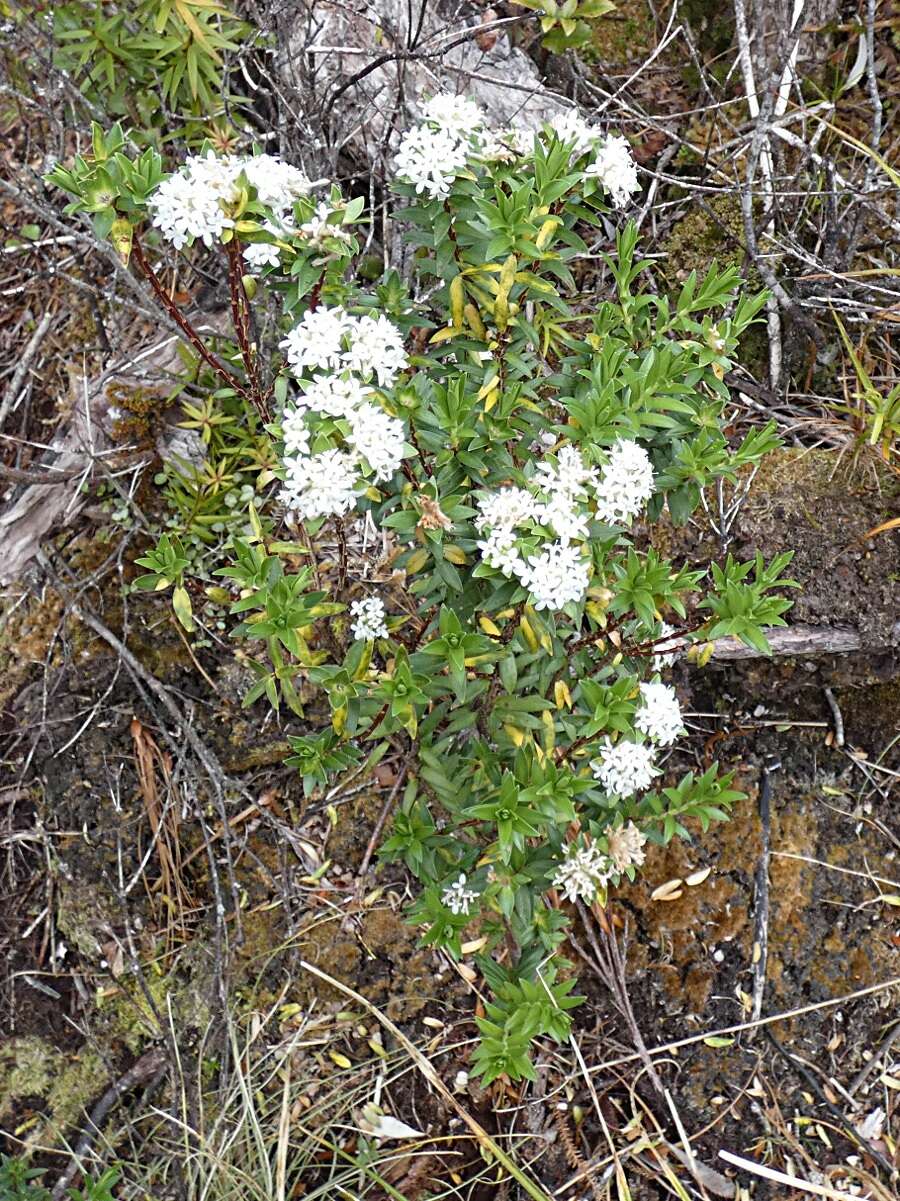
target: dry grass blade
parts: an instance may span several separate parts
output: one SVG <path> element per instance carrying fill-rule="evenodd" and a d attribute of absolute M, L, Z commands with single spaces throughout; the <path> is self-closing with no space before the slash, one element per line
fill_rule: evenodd
<path fill-rule="evenodd" d="M 797 1190 L 828 1198 L 832 1201 L 856 1201 L 851 1194 L 832 1189 L 828 1186 L 816 1184 L 794 1177 L 721 1149 L 718 1154 L 721 1159 L 756 1176 L 789 1186 Z"/>

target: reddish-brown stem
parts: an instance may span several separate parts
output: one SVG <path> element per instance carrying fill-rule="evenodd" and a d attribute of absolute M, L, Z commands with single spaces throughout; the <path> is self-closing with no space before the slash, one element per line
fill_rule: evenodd
<path fill-rule="evenodd" d="M 136 231 L 133 236 L 132 249 L 132 256 L 149 282 L 158 300 L 182 331 L 187 339 L 200 356 L 228 386 L 253 404 L 253 399 L 237 378 L 208 350 L 200 336 L 166 291 L 159 278 L 147 259 Z"/>
<path fill-rule="evenodd" d="M 229 285 L 232 319 L 246 374 L 251 386 L 251 399 L 263 421 L 271 420 L 271 416 L 259 376 L 258 359 L 250 340 L 250 321 L 247 298 L 243 285 L 240 243 L 235 236 L 227 245 L 227 251 L 229 267 Z"/>

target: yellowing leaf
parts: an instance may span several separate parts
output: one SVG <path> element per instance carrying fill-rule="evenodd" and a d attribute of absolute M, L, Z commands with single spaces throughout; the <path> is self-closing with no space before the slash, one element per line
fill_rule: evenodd
<path fill-rule="evenodd" d="M 461 944 L 461 950 L 463 955 L 468 955 L 475 954 L 482 950 L 487 943 L 487 936 L 481 937 Z"/>
<path fill-rule="evenodd" d="M 535 244 L 540 250 L 544 250 L 550 241 L 556 229 L 561 222 L 561 218 L 555 217 L 550 217 L 543 223 L 535 240 Z"/>
<path fill-rule="evenodd" d="M 497 388 L 499 381 L 499 373 L 495 370 L 487 381 L 486 381 L 477 394 L 476 400 L 480 401 L 486 397 L 490 392 Z"/>
<path fill-rule="evenodd" d="M 465 304 L 464 313 L 467 321 L 470 327 L 477 337 L 483 341 L 486 340 L 487 335 L 486 330 L 476 306 L 472 303 Z"/>
<path fill-rule="evenodd" d="M 688 661 L 693 663 L 700 667 L 706 666 L 711 659 L 714 648 L 714 644 L 710 642 L 692 645 L 688 650 L 687 655 Z"/>
<path fill-rule="evenodd" d="M 549 753 L 554 749 L 555 743 L 555 727 L 553 718 L 550 710 L 544 710 L 541 714 L 541 721 L 544 728 L 543 741 L 543 745 L 545 752 Z"/>
<path fill-rule="evenodd" d="M 524 744 L 526 736 L 524 732 L 517 727 L 508 724 L 504 724 L 503 729 L 514 745 L 518 748 Z"/>
<path fill-rule="evenodd" d="M 539 646 L 538 640 L 531 625 L 526 617 L 522 616 L 519 622 L 519 627 L 523 634 L 530 650 L 536 652 Z"/>
<path fill-rule="evenodd" d="M 486 615 L 480 615 L 478 620 L 480 628 L 487 634 L 494 637 L 501 637 L 501 631 L 497 625 Z"/>
<path fill-rule="evenodd" d="M 456 565 L 465 565 L 468 561 L 465 553 L 459 546 L 452 544 L 444 545 L 443 549 L 444 557 L 450 562 Z"/>
<path fill-rule="evenodd" d="M 119 218 L 114 220 L 110 229 L 110 237 L 114 247 L 123 264 L 127 266 L 131 252 L 133 233 L 132 224 L 126 218 Z"/>
<path fill-rule="evenodd" d="M 446 326 L 436 331 L 429 340 L 429 344 L 437 344 L 451 339 L 459 333 L 458 328 L 451 326 Z"/>
<path fill-rule="evenodd" d="M 406 565 L 406 570 L 408 574 L 414 574 L 420 570 L 428 562 L 429 553 L 426 549 L 420 548 L 411 555 Z"/>
<path fill-rule="evenodd" d="M 517 257 L 512 253 L 505 261 L 501 269 L 496 296 L 493 308 L 495 323 L 499 332 L 505 332 L 509 319 L 509 294 L 514 282 L 517 268 Z"/>
<path fill-rule="evenodd" d="M 179 586 L 174 589 L 173 598 L 173 608 L 180 623 L 187 631 L 191 632 L 195 629 L 192 613 L 192 608 L 189 595 L 184 587 Z"/>
<path fill-rule="evenodd" d="M 343 1069 L 350 1069 L 353 1065 L 350 1059 L 345 1055 L 336 1051 L 330 1050 L 328 1053 L 333 1062 L 339 1067 Z"/>
<path fill-rule="evenodd" d="M 561 709 L 564 706 L 571 709 L 573 704 L 571 694 L 567 684 L 564 681 L 560 680 L 554 684 L 554 697 L 557 708 Z"/>

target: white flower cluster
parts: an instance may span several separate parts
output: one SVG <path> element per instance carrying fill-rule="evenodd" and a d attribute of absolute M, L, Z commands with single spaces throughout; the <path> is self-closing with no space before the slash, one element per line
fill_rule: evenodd
<path fill-rule="evenodd" d="M 684 730 L 683 718 L 674 688 L 659 682 L 645 682 L 640 684 L 641 702 L 635 718 L 635 726 L 651 740 L 663 746 L 671 745 Z"/>
<path fill-rule="evenodd" d="M 611 797 L 628 798 L 651 787 L 655 776 L 659 775 L 653 743 L 663 746 L 671 745 L 684 730 L 680 706 L 673 688 L 660 682 L 644 682 L 639 685 L 640 699 L 634 721 L 635 728 L 649 741 L 623 738 L 613 744 L 608 737 L 604 742 L 597 757 L 591 763 L 592 773 Z"/>
<path fill-rule="evenodd" d="M 300 224 L 298 231 L 312 247 L 321 247 L 326 237 L 338 240 L 348 244 L 352 239 L 352 233 L 338 222 L 329 220 L 334 210 L 332 205 L 324 201 L 320 201 L 308 220 Z"/>
<path fill-rule="evenodd" d="M 358 640 L 371 640 L 388 637 L 389 633 L 386 623 L 386 613 L 383 601 L 377 597 L 368 597 L 351 603 L 350 610 L 350 615 L 356 619 L 352 625 L 353 637 Z"/>
<path fill-rule="evenodd" d="M 619 439 L 610 451 L 606 465 L 602 469 L 597 489 L 597 514 L 600 519 L 611 524 L 629 523 L 641 510 L 653 493 L 654 481 L 652 465 L 646 450 L 634 441 Z"/>
<path fill-rule="evenodd" d="M 611 877 L 622 875 L 628 868 L 641 866 L 645 859 L 646 837 L 630 820 L 625 826 L 608 832 L 607 837 L 608 850 L 605 855 L 595 844 L 583 847 L 574 842 L 567 847 L 564 859 L 557 869 L 552 881 L 555 887 L 562 889 L 569 901 L 593 902 L 598 890 L 605 888 Z"/>
<path fill-rule="evenodd" d="M 603 136 L 600 130 L 586 121 L 581 116 L 577 109 L 573 108 L 553 116 L 547 124 L 562 143 L 572 143 L 571 158 L 578 159 L 596 148 Z"/>
<path fill-rule="evenodd" d="M 660 673 L 666 668 L 674 664 L 678 657 L 679 652 L 684 644 L 679 638 L 675 629 L 663 620 L 653 641 L 662 643 L 661 648 L 653 653 L 652 662 L 654 673 Z"/>
<path fill-rule="evenodd" d="M 288 362 L 295 374 L 300 375 L 309 367 L 354 372 L 368 382 L 374 374 L 382 388 L 391 387 L 408 363 L 401 333 L 384 314 L 355 316 L 342 309 L 320 306 L 306 312 L 301 320 L 281 343 Z"/>
<path fill-rule="evenodd" d="M 595 157 L 584 169 L 586 175 L 596 178 L 605 191 L 609 193 L 617 208 L 627 205 L 632 194 L 640 189 L 636 166 L 627 140 L 621 136 L 605 136 L 596 126 L 592 126 L 581 117 L 576 110 L 571 109 L 553 118 L 548 124 L 562 142 L 572 143 L 571 157 L 575 161 L 592 152 Z"/>
<path fill-rule="evenodd" d="M 376 399 L 372 378 L 383 388 L 391 386 L 407 363 L 401 332 L 384 316 L 355 316 L 342 309 L 323 307 L 308 310 L 281 344 L 293 373 L 303 376 L 307 369 L 320 369 L 305 385 L 305 392 L 283 416 L 285 484 L 281 499 L 303 519 L 348 513 L 356 505 L 356 487 L 366 473 L 376 482 L 390 479 L 403 460 L 405 433 L 403 422 L 386 411 Z M 342 420 L 347 451 L 333 448 L 311 455 L 310 413 Z"/>
<path fill-rule="evenodd" d="M 520 581 L 533 595 L 536 609 L 561 609 L 566 603 L 580 601 L 589 587 L 592 570 L 592 564 L 578 547 L 559 541 L 550 544 L 541 552 L 528 558 L 527 563 L 518 573 Z"/>
<path fill-rule="evenodd" d="M 579 900 L 592 903 L 598 891 L 606 887 L 611 873 L 611 861 L 594 845 L 580 847 L 574 843 L 567 847 L 565 856 L 552 879 L 553 886 L 562 890 L 569 901 L 574 903 Z"/>
<path fill-rule="evenodd" d="M 256 191 L 258 200 L 270 209 L 279 225 L 288 219 L 295 199 L 308 193 L 310 184 L 303 172 L 274 156 L 264 154 L 256 156 L 218 156 L 211 150 L 204 155 L 190 156 L 180 170 L 163 180 L 155 190 L 150 200 L 154 224 L 177 250 L 199 237 L 208 247 L 233 225 L 231 210 L 239 198 L 239 177 L 243 174 Z"/>
<path fill-rule="evenodd" d="M 648 454 L 639 444 L 620 439 L 609 453 L 607 464 L 600 470 L 585 463 L 577 447 L 564 445 L 553 458 L 543 459 L 526 487 L 506 487 L 479 500 L 476 524 L 483 537 L 477 544 L 485 563 L 520 583 L 532 593 L 537 609 L 559 609 L 569 602 L 582 600 L 590 583 L 592 564 L 585 548 L 589 542 L 590 522 L 594 516 L 607 522 L 631 520 L 653 492 L 653 473 Z M 540 543 L 534 546 L 535 533 Z"/>
<path fill-rule="evenodd" d="M 606 739 L 597 758 L 591 762 L 592 772 L 609 795 L 622 798 L 628 798 L 651 787 L 655 776 L 659 774 L 653 749 L 645 743 L 623 739 L 614 744 Z"/>
<path fill-rule="evenodd" d="M 587 175 L 596 177 L 602 186 L 611 196 L 614 204 L 618 207 L 623 207 L 628 204 L 631 195 L 641 189 L 636 167 L 628 141 L 623 137 L 607 137 L 600 145 L 595 158 L 586 169 Z"/>
<path fill-rule="evenodd" d="M 286 475 L 281 497 L 284 503 L 303 520 L 332 515 L 342 516 L 354 508 L 357 499 L 355 487 L 359 478 L 355 456 L 335 448 L 331 448 L 312 455 L 285 455 L 284 462 Z"/>
<path fill-rule="evenodd" d="M 465 873 L 461 873 L 458 879 L 444 889 L 441 899 L 442 903 L 455 915 L 463 914 L 468 915 L 470 906 L 478 897 L 479 893 L 466 886 L 467 878 Z"/>
<path fill-rule="evenodd" d="M 467 158 L 477 146 L 477 135 L 483 124 L 484 114 L 478 105 L 462 96 L 436 95 L 423 108 L 423 121 L 404 131 L 394 163 L 397 175 L 414 186 L 417 193 L 433 199 L 445 199 L 457 175 L 465 169 Z"/>

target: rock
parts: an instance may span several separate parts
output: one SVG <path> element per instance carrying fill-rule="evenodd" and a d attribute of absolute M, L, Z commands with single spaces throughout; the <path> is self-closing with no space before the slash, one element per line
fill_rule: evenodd
<path fill-rule="evenodd" d="M 349 147 L 369 163 L 376 163 L 394 144 L 397 129 L 403 129 L 417 114 L 419 101 L 441 91 L 466 94 L 485 108 L 489 124 L 500 129 L 514 122 L 533 129 L 567 106 L 547 91 L 533 62 L 511 43 L 505 28 L 477 30 L 492 21 L 458 18 L 443 13 L 439 5 L 422 5 L 422 28 L 408 32 L 409 11 L 418 21 L 418 9 L 410 10 L 405 0 L 381 0 L 376 13 L 374 4 L 362 12 L 337 3 L 315 4 L 290 31 L 282 72 L 286 83 L 306 98 L 311 91 L 328 132 L 328 142 L 334 157 Z M 324 170 L 332 169 L 325 147 L 320 148 Z"/>

